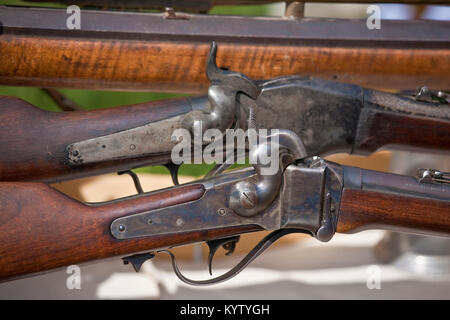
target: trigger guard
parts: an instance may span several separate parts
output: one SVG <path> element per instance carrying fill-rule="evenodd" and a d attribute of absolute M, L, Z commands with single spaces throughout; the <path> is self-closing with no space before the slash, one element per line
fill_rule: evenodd
<path fill-rule="evenodd" d="M 173 270 L 176 276 L 183 282 L 190 285 L 199 286 L 203 286 L 221 283 L 232 278 L 238 274 L 242 271 L 254 260 L 267 249 L 275 242 L 282 237 L 289 234 L 294 233 L 302 233 L 311 234 L 308 232 L 303 230 L 297 229 L 281 229 L 272 232 L 261 240 L 238 264 L 227 272 L 219 276 L 212 279 L 204 280 L 193 280 L 184 276 L 180 271 L 177 265 L 175 257 L 172 252 L 165 250 L 158 251 L 167 253 L 171 258 Z"/>

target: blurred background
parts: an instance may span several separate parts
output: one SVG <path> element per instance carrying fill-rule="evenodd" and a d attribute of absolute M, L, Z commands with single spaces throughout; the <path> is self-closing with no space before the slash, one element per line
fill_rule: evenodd
<path fill-rule="evenodd" d="M 377 230 L 351 235 L 338 235 L 329 243 L 324 244 L 304 236 L 290 236 L 283 239 L 259 258 L 237 277 L 223 284 L 205 288 L 188 287 L 180 282 L 171 271 L 170 263 L 166 256 L 160 254 L 154 259 L 145 263 L 140 273 L 136 274 L 130 265 L 123 265 L 119 258 L 81 266 L 81 289 L 68 290 L 66 286 L 68 275 L 64 269 L 44 275 L 0 284 L 0 298 L 5 299 L 409 299 L 450 299 L 450 248 L 448 239 L 413 237 L 400 234 L 388 234 Z M 62 89 L 52 93 L 39 88 L 0 86 L 0 94 L 19 97 L 42 109 L 59 112 L 60 108 L 51 97 L 52 94 L 62 95 L 84 110 L 113 107 L 179 96 L 174 94 L 148 92 L 115 92 Z M 416 168 L 422 166 L 450 170 L 449 157 L 432 157 L 425 155 L 382 151 L 368 157 L 359 157 L 340 154 L 327 158 L 338 163 L 370 169 L 408 174 L 414 174 Z M 135 194 L 134 186 L 130 177 L 108 174 L 100 176 L 59 183 L 51 186 L 83 202 L 101 202 Z M 443 6 L 420 6 L 385 4 L 381 6 L 382 19 L 450 19 L 450 8 Z M 173 249 L 180 262 L 181 268 L 186 275 L 196 279 L 209 278 L 206 265 L 207 247 L 203 243 Z M 367 4 L 316 4 L 306 3 L 305 8 L 305 17 L 318 17 L 366 19 Z M 266 5 L 234 6 L 216 6 L 209 14 L 267 16 L 283 16 L 285 9 L 284 2 Z M 225 257 L 221 251 L 215 259 L 213 269 L 215 275 L 221 274 L 233 266 L 263 237 L 264 232 L 242 236 L 233 257 Z M 134 170 L 140 177 L 144 191 L 156 190 L 173 185 L 167 170 L 163 167 L 149 167 Z M 180 169 L 181 183 L 200 178 L 211 168 L 206 165 L 185 165 Z M 0 1 L 0 4 L 66 7 L 52 3 L 31 3 L 23 1 Z M 374 288 L 370 284 L 374 277 L 380 278 L 380 288 Z"/>

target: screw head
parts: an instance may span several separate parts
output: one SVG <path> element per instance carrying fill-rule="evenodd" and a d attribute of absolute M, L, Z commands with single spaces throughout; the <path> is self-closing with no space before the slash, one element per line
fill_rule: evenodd
<path fill-rule="evenodd" d="M 243 191 L 240 197 L 240 202 L 243 208 L 250 209 L 255 207 L 257 202 L 257 200 L 256 193 L 251 191 Z"/>
<path fill-rule="evenodd" d="M 226 215 L 226 210 L 223 208 L 219 208 L 221 209 L 217 209 L 219 210 L 217 211 L 219 215 L 223 216 Z"/>
<path fill-rule="evenodd" d="M 234 185 L 231 190 L 229 198 L 229 207 L 237 214 L 241 216 L 248 217 L 259 213 L 255 211 L 259 204 L 259 200 L 258 195 L 255 184 L 248 181 L 241 181 Z"/>
<path fill-rule="evenodd" d="M 124 225 L 120 225 L 119 224 L 118 229 L 120 232 L 124 232 L 125 230 L 125 226 Z"/>

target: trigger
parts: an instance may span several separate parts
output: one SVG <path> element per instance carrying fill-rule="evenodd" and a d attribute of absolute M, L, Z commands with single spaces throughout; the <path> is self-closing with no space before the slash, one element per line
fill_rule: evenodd
<path fill-rule="evenodd" d="M 133 267 L 136 272 L 139 272 L 144 262 L 153 258 L 155 255 L 151 253 L 145 253 L 141 254 L 137 254 L 123 258 L 122 259 L 124 264 L 128 264 L 131 263 Z"/>
<path fill-rule="evenodd" d="M 226 254 L 227 256 L 232 255 L 236 247 L 236 243 L 240 240 L 240 236 L 234 236 L 226 238 L 207 241 L 206 242 L 209 248 L 208 263 L 208 267 L 210 275 L 212 275 L 212 261 L 215 254 L 220 247 L 222 247 L 227 251 Z"/>

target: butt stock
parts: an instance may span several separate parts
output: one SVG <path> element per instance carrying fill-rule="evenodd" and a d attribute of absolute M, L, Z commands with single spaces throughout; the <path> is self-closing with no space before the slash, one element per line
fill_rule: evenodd
<path fill-rule="evenodd" d="M 67 160 L 66 147 L 75 142 L 102 136 L 185 114 L 193 110 L 190 98 L 182 98 L 90 111 L 62 112 L 50 112 L 39 109 L 20 99 L 12 97 L 0 97 L 0 121 L 1 125 L 0 144 L 0 181 L 38 181 L 53 182 L 61 180 L 72 179 L 109 172 L 126 170 L 139 166 L 168 163 L 170 159 L 170 153 L 164 154 L 153 154 L 120 160 L 108 161 L 71 167 Z"/>
<path fill-rule="evenodd" d="M 203 184 L 187 185 L 152 193 L 117 200 L 104 204 L 88 205 L 74 200 L 44 184 L 39 183 L 5 182 L 0 184 L 0 281 L 74 264 L 116 256 L 130 255 L 134 253 L 190 243 L 252 231 L 257 231 L 256 227 L 245 226 L 228 229 L 218 229 L 201 232 L 194 232 L 124 240 L 116 240 L 110 233 L 110 225 L 113 220 L 119 217 L 196 200 L 202 197 L 204 190 Z"/>

